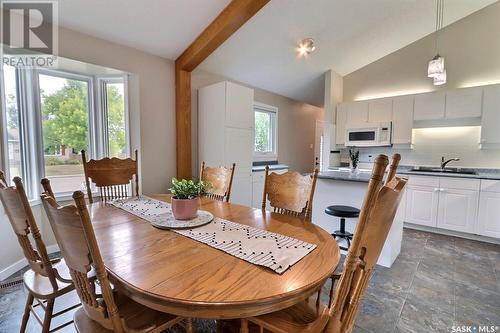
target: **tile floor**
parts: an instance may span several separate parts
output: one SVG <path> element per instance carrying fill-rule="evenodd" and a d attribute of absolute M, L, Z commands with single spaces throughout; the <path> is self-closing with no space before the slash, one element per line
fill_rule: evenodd
<path fill-rule="evenodd" d="M 500 326 L 500 246 L 452 237 L 405 229 L 401 254 L 390 269 L 378 266 L 374 274 L 358 315 L 354 332 L 366 333 L 403 332 L 425 333 L 430 332 L 452 332 L 452 325 L 477 325 Z M 26 295 L 20 285 L 0 290 L 0 332 L 18 332 Z M 197 332 L 210 333 L 215 332 L 213 321 L 196 321 Z M 28 332 L 40 332 L 39 327 L 31 318 Z M 69 327 L 63 332 L 73 332 L 73 328 Z M 181 332 L 181 329 L 174 329 L 170 332 Z"/>

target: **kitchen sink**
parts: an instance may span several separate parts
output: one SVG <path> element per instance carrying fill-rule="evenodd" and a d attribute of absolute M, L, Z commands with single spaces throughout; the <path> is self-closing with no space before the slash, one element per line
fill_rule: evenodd
<path fill-rule="evenodd" d="M 477 172 L 471 169 L 461 168 L 446 168 L 442 169 L 438 167 L 415 167 L 417 168 L 413 168 L 409 171 L 420 172 L 428 172 L 437 173 L 456 174 L 473 175 L 477 175 Z"/>

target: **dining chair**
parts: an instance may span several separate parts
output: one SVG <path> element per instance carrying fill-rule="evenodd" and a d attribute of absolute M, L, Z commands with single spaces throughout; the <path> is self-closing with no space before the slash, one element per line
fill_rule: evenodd
<path fill-rule="evenodd" d="M 231 191 L 233 178 L 236 164 L 234 162 L 230 168 L 220 166 L 222 167 L 207 167 L 203 160 L 201 167 L 200 176 L 200 180 L 204 182 L 209 182 L 211 186 L 207 191 L 207 197 L 216 200 L 229 202 L 230 198 Z"/>
<path fill-rule="evenodd" d="M 42 203 L 63 256 L 69 268 L 69 272 L 74 283 L 83 308 L 78 309 L 74 315 L 74 322 L 76 330 L 81 333 L 94 332 L 160 332 L 180 322 L 184 318 L 150 309 L 136 302 L 119 292 L 118 288 L 112 289 L 101 255 L 95 235 L 91 220 L 85 201 L 83 192 L 77 191 L 72 195 L 76 205 L 59 206 L 53 197 L 44 192 L 41 196 Z M 88 277 L 94 271 L 96 279 Z"/>
<path fill-rule="evenodd" d="M 69 298 L 59 301 L 62 309 L 54 314 L 54 306 L 57 298 L 70 292 L 75 289 L 64 261 L 59 259 L 50 260 L 25 192 L 21 178 L 17 177 L 13 179 L 15 186 L 8 186 L 2 171 L 0 171 L 0 198 L 7 216 L 30 267 L 23 275 L 23 282 L 28 292 L 27 299 L 21 324 L 20 332 L 25 332 L 31 312 L 34 317 L 42 326 L 42 332 L 56 331 L 72 323 L 72 319 L 52 329 L 50 328 L 52 319 L 80 306 L 79 302 L 75 304 L 74 300 Z M 43 320 L 36 311 L 37 307 L 44 310 Z M 30 239 L 30 233 L 35 245 L 34 247 Z"/>
<path fill-rule="evenodd" d="M 261 332 L 265 329 L 277 333 L 343 333 L 352 331 L 358 309 L 374 268 L 393 222 L 407 180 L 395 176 L 400 159 L 399 154 L 395 154 L 385 184 L 383 180 L 385 170 L 389 162 L 385 155 L 379 155 L 376 159 L 352 242 L 344 263 L 344 271 L 331 277 L 332 282 L 329 292 L 328 304 L 323 304 L 320 299 L 322 289 L 319 290 L 315 296 L 284 310 L 256 317 L 241 319 L 241 333 L 249 333 L 249 323 L 258 326 Z M 337 288 L 333 289 L 336 281 Z"/>
<path fill-rule="evenodd" d="M 98 188 L 101 201 L 106 201 L 130 197 L 131 192 L 137 197 L 139 194 L 138 163 L 138 151 L 135 149 L 135 160 L 130 158 L 120 159 L 115 157 L 111 158 L 105 158 L 97 160 L 92 160 L 87 161 L 85 149 L 81 152 L 88 198 L 89 203 L 93 203 L 92 186 L 91 182 Z"/>
<path fill-rule="evenodd" d="M 318 168 L 310 175 L 303 175 L 294 171 L 290 171 L 280 174 L 273 172 L 269 173 L 269 166 L 266 166 L 265 171 L 264 186 L 262 206 L 262 210 L 265 210 L 268 201 L 274 212 L 286 215 L 290 215 L 303 218 L 305 220 L 310 220 L 312 212 L 312 205 L 318 173 Z"/>

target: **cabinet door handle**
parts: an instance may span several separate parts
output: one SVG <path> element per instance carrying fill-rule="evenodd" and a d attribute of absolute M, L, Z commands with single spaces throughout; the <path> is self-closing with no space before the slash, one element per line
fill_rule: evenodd
<path fill-rule="evenodd" d="M 444 188 L 440 188 L 439 191 L 441 192 L 445 192 L 445 189 Z"/>
<path fill-rule="evenodd" d="M 434 188 L 434 192 L 437 192 L 441 190 L 438 188 Z"/>

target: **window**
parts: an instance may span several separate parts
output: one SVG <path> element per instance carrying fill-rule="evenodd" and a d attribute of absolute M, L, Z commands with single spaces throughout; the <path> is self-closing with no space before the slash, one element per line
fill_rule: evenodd
<path fill-rule="evenodd" d="M 84 150 L 88 151 L 89 143 L 89 81 L 67 76 L 62 76 L 52 73 L 51 75 L 43 74 L 38 75 L 40 97 L 44 164 L 45 177 L 49 178 L 54 192 L 70 192 L 81 188 L 81 184 L 85 181 L 80 151 Z"/>
<path fill-rule="evenodd" d="M 5 155 L 3 159 L 6 166 L 8 180 L 18 175 L 23 178 L 30 199 L 37 199 L 39 192 L 39 180 L 44 177 L 50 178 L 54 192 L 61 194 L 69 194 L 76 190 L 82 189 L 84 182 L 84 175 L 80 151 L 85 148 L 90 158 L 100 158 L 106 156 L 127 157 L 129 152 L 128 123 L 126 89 L 126 77 L 121 75 L 109 77 L 72 73 L 59 70 L 37 69 L 18 69 L 3 64 L 0 74 L 3 88 L 2 95 L 2 131 Z"/>
<path fill-rule="evenodd" d="M 7 146 L 6 150 L 8 157 L 7 161 L 8 165 L 7 176 L 11 178 L 23 175 L 21 155 L 20 134 L 21 129 L 19 113 L 17 83 L 17 76 L 15 67 L 5 65 L 3 68 L 3 83 L 4 91 L 2 91 L 3 96 L 5 113 L 3 118 L 6 130 L 3 137 L 6 139 Z"/>
<path fill-rule="evenodd" d="M 254 156 L 256 160 L 268 160 L 277 159 L 277 108 L 259 103 L 254 104 L 255 128 L 255 135 Z"/>

